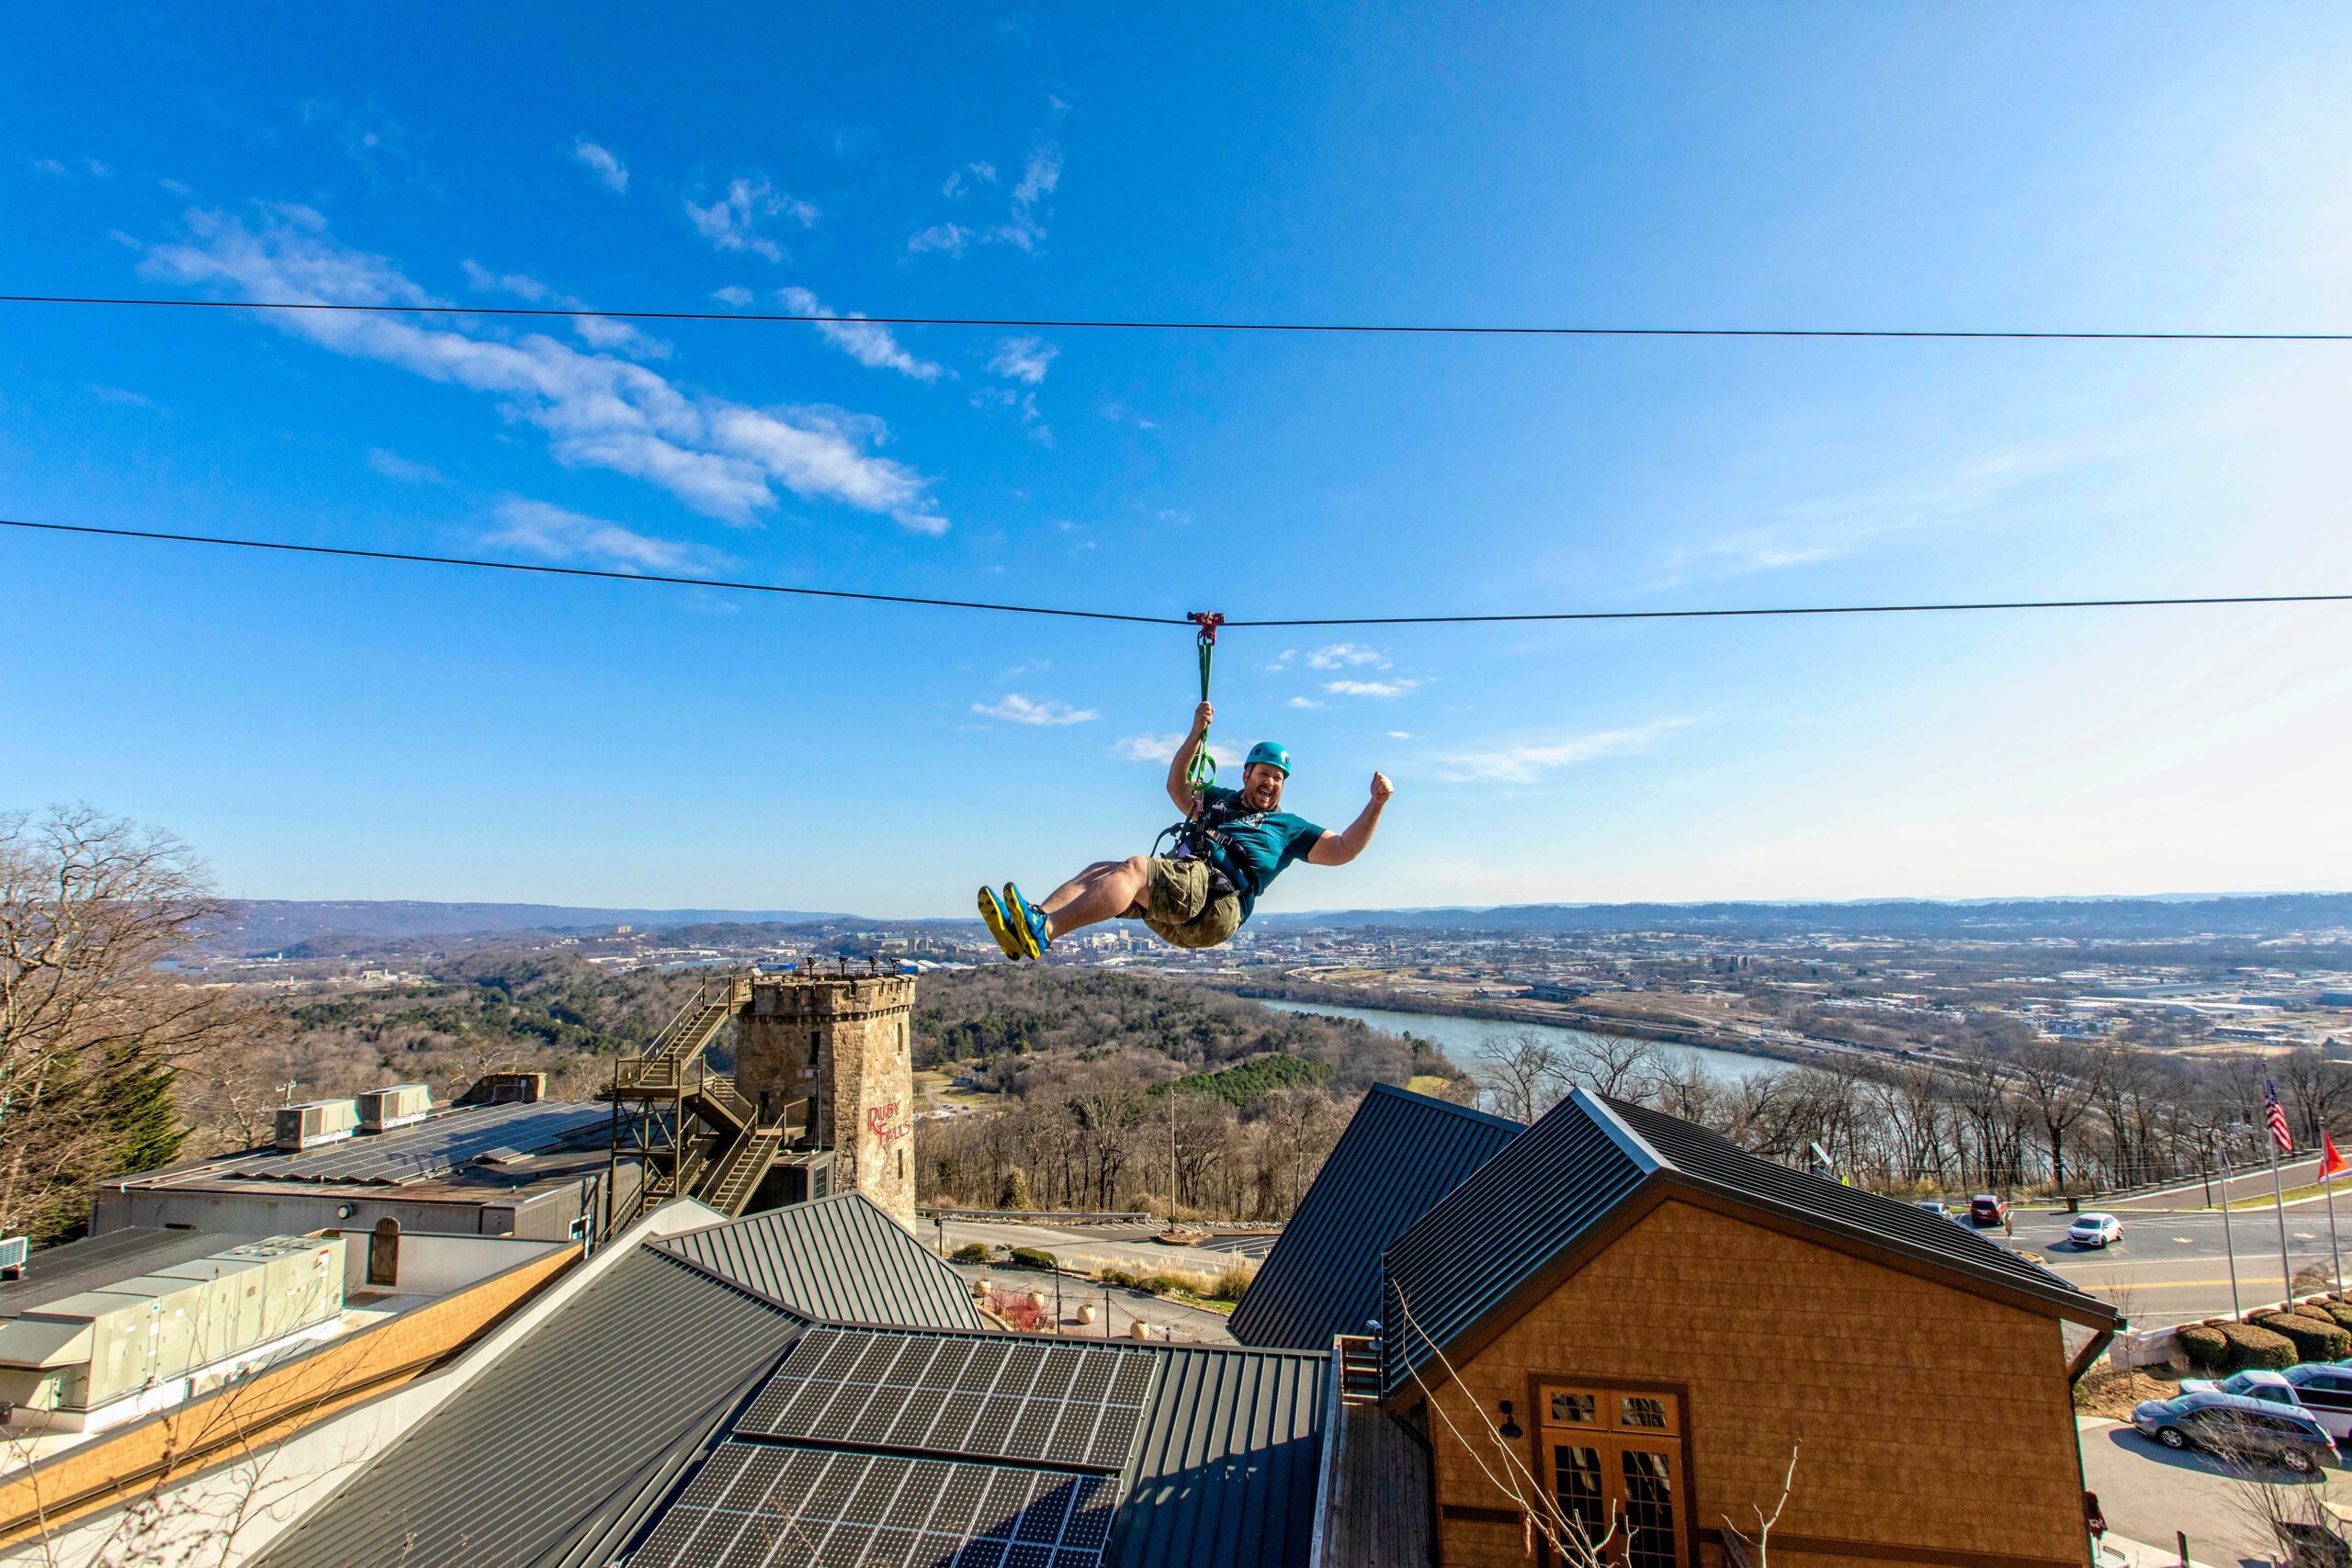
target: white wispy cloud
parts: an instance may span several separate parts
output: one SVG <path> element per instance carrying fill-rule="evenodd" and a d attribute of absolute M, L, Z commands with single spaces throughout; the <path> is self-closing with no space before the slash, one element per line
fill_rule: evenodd
<path fill-rule="evenodd" d="M 1165 764 L 1172 760 L 1186 738 L 1182 733 L 1157 734 L 1147 733 L 1124 738 L 1114 742 L 1112 754 L 1123 761 Z"/>
<path fill-rule="evenodd" d="M 1331 670 L 1369 664 L 1385 669 L 1389 661 L 1374 649 L 1351 642 L 1341 642 L 1309 651 L 1306 656 L 1306 661 L 1309 667 L 1319 670 Z"/>
<path fill-rule="evenodd" d="M 727 286 L 712 291 L 712 298 L 740 309 L 752 303 L 755 296 L 751 289 L 739 286 Z"/>
<path fill-rule="evenodd" d="M 396 366 L 418 375 L 496 397 L 506 413 L 544 432 L 559 462 L 616 471 L 658 486 L 698 510 L 740 524 L 775 504 L 777 490 L 888 516 L 920 533 L 945 531 L 921 473 L 870 450 L 885 433 L 879 422 L 816 407 L 752 407 L 679 386 L 650 368 L 614 355 L 582 352 L 545 335 L 492 336 L 487 330 L 334 312 L 272 312 L 273 326 L 333 352 Z M 148 275 L 219 288 L 247 299 L 436 303 L 389 260 L 342 244 L 317 212 L 295 205 L 263 208 L 254 225 L 219 211 L 193 209 L 185 220 L 193 242 L 154 246 L 141 266 Z"/>
<path fill-rule="evenodd" d="M 629 178 L 628 170 L 616 156 L 605 148 L 583 138 L 576 138 L 571 153 L 575 159 L 589 168 L 603 184 L 616 194 L 626 193 Z"/>
<path fill-rule="evenodd" d="M 1011 191 L 1003 219 L 993 223 L 939 222 L 916 231 L 906 243 L 910 254 L 940 253 L 960 257 L 970 243 L 1006 244 L 1033 254 L 1045 240 L 1044 207 L 1057 188 L 1063 167 L 1059 144 L 1049 141 L 1038 143 L 1027 156 L 1021 179 Z M 988 184 L 995 183 L 994 166 L 975 163 L 951 175 L 942 192 L 952 199 L 971 193 L 978 182 L 978 170 L 988 169 Z"/>
<path fill-rule="evenodd" d="M 404 483 L 416 484 L 447 484 L 447 478 L 431 465 L 408 459 L 386 448 L 377 447 L 368 452 L 367 461 L 368 468 L 378 474 Z"/>
<path fill-rule="evenodd" d="M 971 231 L 963 226 L 953 223 L 939 223 L 920 231 L 909 238 L 906 249 L 911 254 L 941 252 L 960 257 L 971 238 Z"/>
<path fill-rule="evenodd" d="M 999 177 L 993 164 L 982 161 L 969 164 L 950 173 L 942 186 L 942 195 L 952 199 L 967 194 L 980 185 L 994 185 Z"/>
<path fill-rule="evenodd" d="M 975 408 L 1010 410 L 1017 414 L 1026 434 L 1041 445 L 1049 447 L 1055 445 L 1052 430 L 1046 423 L 1039 409 L 1034 393 L 1017 392 L 1009 388 L 982 387 L 975 392 L 971 401 Z"/>
<path fill-rule="evenodd" d="M 469 286 L 479 292 L 510 294 L 532 302 L 548 299 L 549 289 L 538 279 L 524 274 L 494 274 L 470 258 L 460 261 L 460 267 Z"/>
<path fill-rule="evenodd" d="M 1447 754 L 1434 758 L 1441 777 L 1452 783 L 1534 784 L 1545 773 L 1606 757 L 1646 750 L 1660 738 L 1691 722 L 1677 717 L 1634 728 L 1593 732 L 1555 740 L 1519 744 L 1494 750 Z"/>
<path fill-rule="evenodd" d="M 1033 699 L 1019 693 L 1010 693 L 992 705 L 973 704 L 974 714 L 1014 723 L 1037 727 L 1060 727 L 1090 722 L 1102 717 L 1097 710 L 1077 708 L 1055 699 Z"/>
<path fill-rule="evenodd" d="M 1320 702 L 1302 695 L 1294 695 L 1288 699 L 1285 705 L 1291 708 L 1307 710 L 1323 708 L 1326 705 Z"/>
<path fill-rule="evenodd" d="M 1038 207 L 1057 190 L 1062 169 L 1062 157 L 1057 144 L 1046 141 L 1031 152 L 1021 182 L 1014 187 L 1006 221 L 989 231 L 987 237 L 992 242 L 1011 244 L 1025 252 L 1033 252 L 1045 237 L 1045 230 L 1038 217 Z"/>
<path fill-rule="evenodd" d="M 720 252 L 748 252 L 777 263 L 786 255 L 783 245 L 761 231 L 767 220 L 782 217 L 797 222 L 804 231 L 813 226 L 820 213 L 812 204 L 780 192 L 764 177 L 734 179 L 719 197 L 704 205 L 687 197 L 684 209 L 696 230 Z"/>
<path fill-rule="evenodd" d="M 1283 672 L 1288 669 L 1292 660 L 1297 657 L 1296 649 L 1284 649 L 1271 660 L 1262 665 L 1261 669 L 1268 672 Z"/>
<path fill-rule="evenodd" d="M 709 572 L 718 562 L 711 553 L 695 545 L 649 536 L 606 521 L 539 502 L 509 498 L 493 508 L 500 526 L 485 535 L 483 543 L 514 548 L 555 561 L 585 562 L 618 570 L 694 575 Z"/>
<path fill-rule="evenodd" d="M 1902 536 L 1931 533 L 1979 523 L 2018 500 L 2037 482 L 2063 469 L 2076 456 L 2055 446 L 2006 449 L 1983 455 L 1913 482 L 1880 485 L 1782 505 L 1766 522 L 1679 548 L 1668 557 L 1668 586 L 1688 577 L 1726 577 L 1787 569 L 1841 558 Z"/>
<path fill-rule="evenodd" d="M 1390 699 L 1408 694 L 1423 683 L 1419 679 L 1400 677 L 1393 680 L 1370 682 L 1352 680 L 1340 680 L 1325 682 L 1322 690 L 1333 695 L 1382 699 Z"/>
<path fill-rule="evenodd" d="M 821 317 L 815 328 L 824 340 L 868 367 L 891 369 L 927 384 L 945 374 L 939 365 L 919 358 L 902 347 L 888 327 L 866 321 L 854 313 L 845 318 L 825 306 L 811 291 L 796 286 L 778 290 L 778 299 L 791 313 Z"/>
<path fill-rule="evenodd" d="M 1041 384 L 1046 376 L 1051 363 L 1058 355 L 1059 348 L 1034 335 L 1000 339 L 988 366 L 990 373 L 1031 386 Z"/>
<path fill-rule="evenodd" d="M 102 401 L 121 406 L 146 408 L 153 406 L 151 399 L 145 395 L 132 390 L 97 383 L 91 383 L 88 389 Z"/>
<path fill-rule="evenodd" d="M 673 351 L 669 343 L 646 335 L 629 322 L 584 313 L 570 319 L 568 324 L 590 346 L 627 353 L 640 358 L 667 358 Z M 536 276 L 519 273 L 497 274 L 467 257 L 459 264 L 470 288 L 481 293 L 505 294 L 531 302 L 563 310 L 588 310 L 584 302 L 556 291 Z"/>
<path fill-rule="evenodd" d="M 51 176 L 61 176 L 68 173 L 65 164 L 58 159 L 43 157 L 33 160 L 30 165 L 35 173 Z"/>

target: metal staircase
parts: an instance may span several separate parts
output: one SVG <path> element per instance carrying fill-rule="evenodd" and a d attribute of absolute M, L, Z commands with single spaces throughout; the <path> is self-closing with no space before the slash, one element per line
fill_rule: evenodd
<path fill-rule="evenodd" d="M 619 1058 L 607 1097 L 615 1102 L 614 1151 L 633 1154 L 642 1173 L 636 1204 L 616 1206 L 611 1228 L 617 1229 L 650 1207 L 676 1196 L 691 1196 L 729 1216 L 741 1215 L 786 1147 L 808 1137 L 813 1102 L 802 1098 L 763 1110 L 726 1073 L 710 1068 L 704 1056 L 723 1028 L 751 999 L 751 976 L 734 976 L 706 981 L 641 1055 Z"/>

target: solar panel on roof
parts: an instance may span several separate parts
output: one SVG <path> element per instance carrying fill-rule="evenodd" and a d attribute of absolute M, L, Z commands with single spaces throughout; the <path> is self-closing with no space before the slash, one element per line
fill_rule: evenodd
<path fill-rule="evenodd" d="M 1149 1396 L 1157 1360 L 1150 1352 L 1111 1346 L 916 1337 L 883 1332 L 824 1328 L 808 1332 L 751 1404 L 736 1430 L 776 1438 L 1069 1465 L 1112 1471 L 1123 1469 Z"/>
<path fill-rule="evenodd" d="M 1099 1568 L 1116 1497 L 1114 1479 L 983 1463 L 923 1461 L 806 1449 L 765 1448 L 730 1440 L 718 1447 L 696 1477 L 628 1558 L 628 1568 Z M 770 1454 L 790 1456 L 781 1466 L 762 1462 Z"/>
<path fill-rule="evenodd" d="M 299 1154 L 265 1156 L 233 1164 L 220 1174 L 231 1179 L 401 1185 L 446 1174 L 487 1153 L 502 1149 L 527 1152 L 544 1149 L 590 1127 L 609 1122 L 610 1108 L 552 1102 L 531 1102 L 492 1107 L 463 1108 L 438 1114 L 411 1128 Z"/>

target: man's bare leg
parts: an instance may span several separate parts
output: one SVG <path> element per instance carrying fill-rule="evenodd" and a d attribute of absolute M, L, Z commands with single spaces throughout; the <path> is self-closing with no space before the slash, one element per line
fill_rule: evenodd
<path fill-rule="evenodd" d="M 1051 894 L 1038 905 L 1047 915 L 1047 936 L 1057 937 L 1076 929 L 1122 917 L 1144 898 L 1149 877 L 1148 858 L 1136 855 L 1125 860 L 1092 863 Z"/>

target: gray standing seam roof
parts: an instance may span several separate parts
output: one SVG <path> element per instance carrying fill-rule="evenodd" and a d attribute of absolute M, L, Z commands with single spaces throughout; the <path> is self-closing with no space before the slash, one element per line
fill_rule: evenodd
<path fill-rule="evenodd" d="M 1421 1218 L 1386 1254 L 1384 1356 L 1386 1387 L 1396 1392 L 1422 1364 L 1506 1303 L 1649 1181 L 1666 1180 L 1706 1190 L 1835 1233 L 2041 1299 L 2063 1314 L 2108 1323 L 2113 1311 L 2049 1271 L 1942 1217 L 1905 1203 L 1760 1159 L 1694 1123 L 1578 1089 Z"/>
<path fill-rule="evenodd" d="M 1234 1337 L 1248 1346 L 1327 1350 L 1335 1334 L 1358 1334 L 1381 1311 L 1381 1254 L 1428 1211 L 1526 1129 L 1521 1123 L 1377 1083 L 1361 1104 L 1230 1319 Z"/>
<path fill-rule="evenodd" d="M 452 1171 L 481 1155 L 506 1147 L 530 1154 L 548 1148 L 593 1126 L 608 1126 L 612 1114 L 610 1107 L 554 1102 L 527 1102 L 498 1106 L 458 1109 L 437 1113 L 412 1127 L 354 1138 L 301 1153 L 261 1155 L 190 1175 L 216 1179 L 400 1185 L 427 1179 Z"/>
<path fill-rule="evenodd" d="M 1208 1348 L 1167 1347 L 1156 1396 L 1138 1447 L 1129 1497 L 1119 1511 L 1103 1562 L 1117 1568 L 1272 1568 L 1307 1562 L 1316 1510 L 1329 1356 Z"/>
<path fill-rule="evenodd" d="M 401 1564 L 403 1568 L 476 1568 L 492 1562 L 518 1568 L 557 1559 L 633 1502 L 653 1470 L 681 1449 L 697 1446 L 802 1332 L 801 1319 L 650 1247 L 627 1256 L 273 1543 L 259 1561 L 268 1568 L 345 1568 L 350 1564 Z"/>
<path fill-rule="evenodd" d="M 651 1244 L 816 1318 L 840 1322 L 987 1330 L 993 1325 L 976 1308 L 965 1281 L 861 1193 L 851 1191 L 675 1235 Z"/>
<path fill-rule="evenodd" d="M 259 1568 L 338 1568 L 346 1563 L 401 1563 L 405 1568 L 582 1568 L 605 1562 L 661 1519 L 809 1325 L 801 1318 L 661 1243 L 625 1258 L 270 1546 Z M 1121 1568 L 1272 1568 L 1305 1562 L 1313 1529 L 1329 1366 L 1328 1355 L 1114 1342 L 1107 1348 L 1153 1360 L 1160 1370 L 1124 1475 L 1131 1479 L 1102 1561 Z M 834 1332 L 887 1343 L 967 1335 L 967 1330 L 846 1325 Z M 970 1335 L 1001 1345 L 1008 1336 Z"/>

